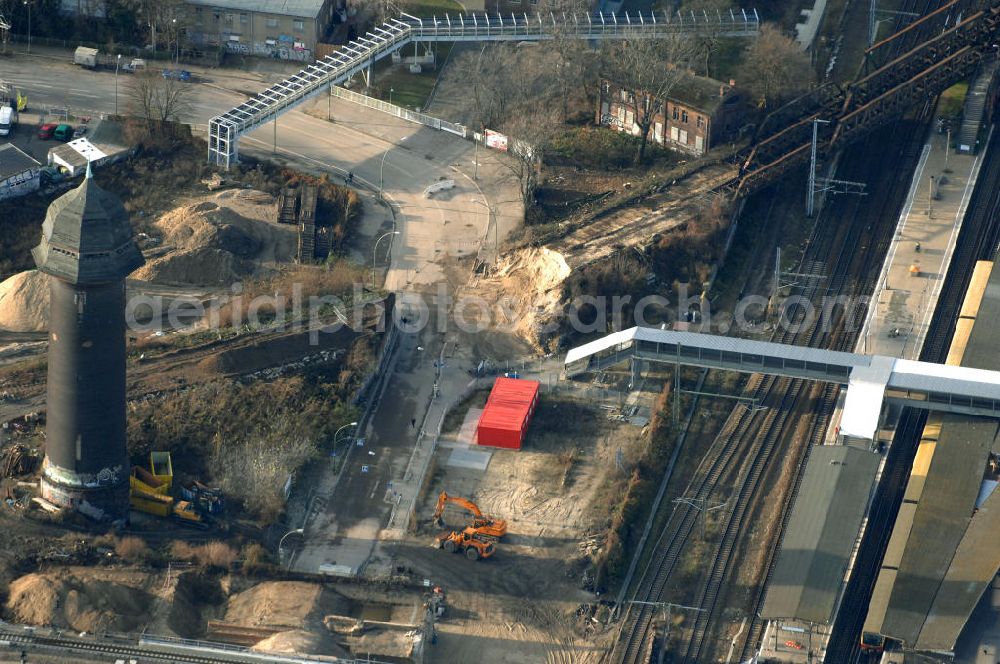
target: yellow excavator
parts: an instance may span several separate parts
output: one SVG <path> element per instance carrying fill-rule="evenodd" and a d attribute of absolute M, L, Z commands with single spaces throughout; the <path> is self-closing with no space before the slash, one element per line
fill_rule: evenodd
<path fill-rule="evenodd" d="M 484 515 L 478 506 L 470 500 L 456 496 L 452 496 L 443 490 L 438 498 L 433 518 L 434 526 L 444 527 L 442 516 L 447 503 L 452 503 L 465 509 L 472 514 L 471 527 L 465 530 L 474 530 L 477 535 L 488 538 L 501 539 L 507 532 L 507 524 L 506 520 L 496 518 L 488 515 Z"/>

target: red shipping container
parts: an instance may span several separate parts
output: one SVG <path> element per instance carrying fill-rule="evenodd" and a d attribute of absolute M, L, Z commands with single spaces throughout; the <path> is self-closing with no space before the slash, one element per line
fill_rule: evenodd
<path fill-rule="evenodd" d="M 498 377 L 496 381 L 478 424 L 476 435 L 478 445 L 517 449 L 522 446 L 526 431 L 537 403 L 540 383 L 536 381 Z"/>

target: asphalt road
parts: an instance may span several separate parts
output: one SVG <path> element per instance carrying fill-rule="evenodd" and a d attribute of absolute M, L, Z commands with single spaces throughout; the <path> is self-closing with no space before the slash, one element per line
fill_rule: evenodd
<path fill-rule="evenodd" d="M 399 236 L 392 237 L 392 266 L 386 278 L 386 287 L 395 290 L 432 285 L 444 278 L 437 264 L 444 255 L 477 253 L 486 237 L 491 258 L 494 233 L 489 231 L 491 205 L 499 218 L 501 240 L 523 215 L 516 184 L 487 150 L 479 150 L 478 181 L 473 180 L 476 155 L 472 142 L 338 99 L 328 105 L 325 95 L 283 115 L 278 121 L 261 127 L 241 141 L 240 152 L 265 156 L 277 147 L 279 155 L 301 167 L 341 175 L 353 172 L 356 180 L 376 191 L 382 188 L 386 199 L 395 204 Z M 16 55 L 0 59 L 0 80 L 13 83 L 27 95 L 32 113 L 69 107 L 75 115 L 98 115 L 115 112 L 116 78 L 114 71 L 90 71 L 72 64 L 70 53 L 50 49 L 45 56 Z M 190 112 L 185 120 L 204 133 L 210 118 L 235 106 L 252 93 L 283 77 L 283 72 L 265 73 L 190 67 L 197 81 L 191 83 Z M 128 88 L 132 75 L 121 73 L 117 76 L 117 107 L 124 114 L 130 106 Z M 425 188 L 437 181 L 455 179 L 457 188 L 429 199 L 422 194 Z M 22 126 L 17 135 L 33 145 L 36 157 L 48 147 Z M 329 107 L 333 122 L 325 120 Z"/>

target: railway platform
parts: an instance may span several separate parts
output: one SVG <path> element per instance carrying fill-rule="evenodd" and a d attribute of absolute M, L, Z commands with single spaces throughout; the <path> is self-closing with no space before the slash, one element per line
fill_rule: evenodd
<path fill-rule="evenodd" d="M 965 216 L 986 152 L 974 155 L 956 153 L 948 144 L 948 137 L 933 128 L 924 147 L 880 275 L 869 301 L 868 311 L 855 347 L 857 353 L 917 360 L 926 337 Z M 838 444 L 844 396 L 842 392 L 826 438 L 826 444 Z M 880 429 L 878 441 L 888 445 L 892 435 L 892 427 Z M 859 441 L 851 444 L 868 445 L 867 441 Z"/>
<path fill-rule="evenodd" d="M 948 143 L 948 137 L 933 127 L 925 144 L 889 248 L 854 349 L 856 353 L 917 360 L 927 337 L 932 317 L 935 310 L 986 152 L 976 155 L 956 153 Z M 758 656 L 768 661 L 793 662 L 823 661 L 832 625 L 789 618 L 768 621 Z M 894 433 L 893 417 L 886 418 L 874 441 L 847 439 L 839 434 L 846 390 L 842 390 L 824 442 L 828 445 L 843 444 L 882 451 L 891 443 Z M 842 593 L 854 564 L 864 527 L 856 536 L 841 587 Z M 882 471 L 881 463 L 869 494 L 873 492 Z M 836 615 L 842 596 L 836 601 L 832 615 Z"/>

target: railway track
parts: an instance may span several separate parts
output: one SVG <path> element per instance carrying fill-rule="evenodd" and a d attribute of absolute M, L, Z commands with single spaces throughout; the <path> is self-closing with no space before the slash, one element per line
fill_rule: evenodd
<path fill-rule="evenodd" d="M 716 555 L 707 579 L 699 594 L 701 612 L 697 614 L 691 638 L 683 661 L 695 664 L 701 662 L 710 632 L 709 626 L 715 615 L 720 591 L 733 562 L 732 558 L 746 519 L 751 501 L 746 496 L 754 496 L 759 485 L 761 463 L 754 462 L 740 487 L 738 494 L 739 499 L 716 550 Z M 792 487 L 780 511 L 778 535 L 770 542 L 766 556 L 767 565 L 763 580 L 753 595 L 749 613 L 750 624 L 739 648 L 737 661 L 745 661 L 752 656 L 762 637 L 764 624 L 759 615 L 784 531 L 801 482 L 802 472 L 808 459 L 809 445 L 795 474 Z M 830 418 L 834 411 L 839 387 L 824 384 L 810 427 L 810 446 L 821 442 Z M 917 129 L 907 138 L 906 158 L 911 163 L 915 163 L 917 153 L 923 141 L 925 123 L 929 120 L 931 106 L 926 102 L 918 113 Z M 877 228 L 886 211 L 895 211 L 899 206 L 894 203 L 901 200 L 905 193 L 897 179 L 890 181 L 891 192 L 875 212 L 867 228 Z M 839 330 L 837 334 L 830 335 L 828 347 L 837 350 L 852 350 L 856 340 L 856 331 Z M 864 276 L 858 285 L 850 289 L 854 295 L 871 293 L 879 271 L 868 269 L 860 272 Z M 873 240 L 873 248 L 878 247 L 874 255 L 883 256 L 891 239 L 891 224 L 881 224 L 882 229 Z M 857 271 L 851 269 L 834 273 L 831 292 L 839 294 L 845 290 L 845 281 Z M 924 13 L 933 10 L 932 2 L 928 2 L 921 8 Z M 762 459 L 764 466 L 769 460 L 770 450 L 766 450 Z M 852 661 L 835 658 L 827 661 Z M 914 2 L 907 3 L 912 8 L 918 3 Z M 951 300 L 957 303 L 961 298 L 956 297 Z"/>
<path fill-rule="evenodd" d="M 771 466 L 775 450 L 783 446 L 782 442 L 799 416 L 811 414 L 808 442 L 815 443 L 821 441 L 835 406 L 836 388 L 827 388 L 817 410 L 805 398 L 811 386 L 804 380 L 788 381 L 779 429 L 763 429 L 757 434 L 765 439 L 763 444 L 753 452 L 736 494 L 736 500 L 717 545 L 707 576 L 699 591 L 697 606 L 702 609 L 695 618 L 693 629 L 682 661 L 692 663 L 706 661 L 712 629 L 717 621 L 720 597 L 733 566 L 739 543 L 743 540 L 762 489 L 763 476 Z M 861 208 L 864 214 L 858 214 L 854 205 L 846 205 L 861 229 L 848 235 L 847 242 L 837 243 L 834 239 L 836 257 L 827 293 L 835 297 L 865 295 L 873 289 L 880 265 L 878 261 L 858 261 L 858 255 L 884 255 L 891 240 L 896 215 L 885 213 L 897 210 L 908 187 L 892 182 L 892 191 L 874 206 Z M 766 590 L 766 580 L 770 575 L 791 501 L 785 498 L 785 511 L 779 517 L 780 530 L 769 546 L 763 584 L 759 585 L 752 599 L 751 623 L 739 651 L 741 655 L 754 649 L 760 636 L 762 624 L 756 617 Z M 782 334 L 781 342 L 848 351 L 854 344 L 856 331 L 844 329 L 842 322 L 826 333 L 820 333 L 818 324 L 804 335 Z M 904 151 L 910 163 L 914 163 L 923 137 L 922 126 L 918 124 L 916 131 L 894 133 L 893 140 L 904 140 Z M 803 454 L 803 463 L 796 469 L 793 493 L 807 457 Z M 862 241 L 871 243 L 871 253 L 859 250 Z M 828 244 L 824 241 L 816 249 L 821 252 Z M 811 299 L 818 293 L 812 292 L 805 295 Z"/>
<path fill-rule="evenodd" d="M 261 330 L 237 335 L 226 339 L 214 340 L 188 347 L 171 349 L 129 366 L 127 386 L 130 400 L 145 396 L 151 391 L 143 389 L 143 381 L 191 366 L 224 352 L 257 347 L 289 337 L 300 336 L 316 326 L 304 320 L 297 325 L 289 324 L 288 329 Z M 12 403 L 28 401 L 45 395 L 47 377 L 44 364 L 35 369 L 16 373 L 13 377 L 0 378 L 0 393 L 6 391 L 16 396 Z M 335 325 L 340 321 L 336 316 L 327 316 L 320 325 Z M 332 339 L 330 335 L 323 333 L 324 337 Z M 161 388 L 153 392 L 163 392 Z"/>
<path fill-rule="evenodd" d="M 745 393 L 767 405 L 780 406 L 763 414 L 752 412 L 744 406 L 738 406 L 698 470 L 684 495 L 694 502 L 707 499 L 717 487 L 723 472 L 737 456 L 749 459 L 739 479 L 729 518 L 723 526 L 712 563 L 698 596 L 702 612 L 697 616 L 685 654 L 686 662 L 701 662 L 715 616 L 720 595 L 732 566 L 734 552 L 743 535 L 763 478 L 792 423 L 808 390 L 807 383 L 753 376 Z M 894 195 L 883 197 L 877 211 L 866 215 L 854 214 L 850 232 L 845 233 L 834 224 L 819 225 L 803 260 L 814 261 L 835 255 L 828 294 L 857 294 L 873 287 L 877 272 L 869 259 L 859 260 L 859 255 L 871 253 L 857 250 L 862 237 L 883 253 L 891 238 L 891 225 L 876 223 L 886 207 L 905 196 L 906 187 L 896 185 Z M 640 580 L 633 599 L 646 602 L 660 601 L 668 580 L 675 570 L 687 540 L 697 521 L 697 509 L 682 503 L 676 507 L 654 546 L 657 551 Z M 623 621 L 621 638 L 612 654 L 613 663 L 640 662 L 649 648 L 650 630 L 655 614 L 655 606 L 633 604 Z M 803 332 L 783 331 L 776 341 L 829 347 L 832 333 L 822 333 L 814 326 Z M 810 439 L 816 441 L 821 435 L 836 400 L 836 392 L 825 391 L 820 401 L 820 412 L 811 430 Z M 911 123 L 901 137 L 906 160 L 915 165 L 920 143 L 914 144 L 914 136 L 923 137 L 922 128 Z M 754 621 L 740 650 L 748 651 L 759 637 L 760 626 Z M 852 344 L 852 335 L 842 333 L 838 346 Z M 850 277 L 866 266 L 866 277 L 859 282 Z M 891 138 L 899 144 L 901 131 L 898 125 Z M 807 298 L 818 294 L 818 288 L 803 292 Z M 754 598 L 755 609 L 762 601 L 762 592 Z M 769 556 L 769 565 L 773 563 L 775 544 Z M 781 518 L 787 520 L 787 510 Z"/>
<path fill-rule="evenodd" d="M 175 662 L 182 661 L 193 664 L 214 664 L 247 661 L 241 658 L 222 656 L 202 655 L 187 651 L 182 655 L 176 652 L 166 652 L 144 648 L 134 641 L 124 641 L 116 644 L 112 639 L 95 639 L 84 637 L 77 638 L 33 633 L 5 631 L 0 631 L 0 640 L 8 643 L 11 648 L 27 650 L 43 649 L 77 653 L 90 659 L 96 656 L 104 656 L 138 660 L 144 662 Z"/>
<path fill-rule="evenodd" d="M 848 582 L 827 649 L 827 662 L 856 662 L 862 656 L 859 645 L 868 605 L 902 498 L 919 439 L 926 420 L 926 412 L 904 409 L 878 485 L 852 575 Z M 954 330 L 957 314 L 977 260 L 993 260 L 1000 249 L 1000 189 L 995 185 L 1000 179 L 1000 131 L 994 131 L 989 147 L 989 152 L 968 207 L 969 217 L 963 225 L 938 303 L 920 357 L 922 361 L 943 362 Z"/>

